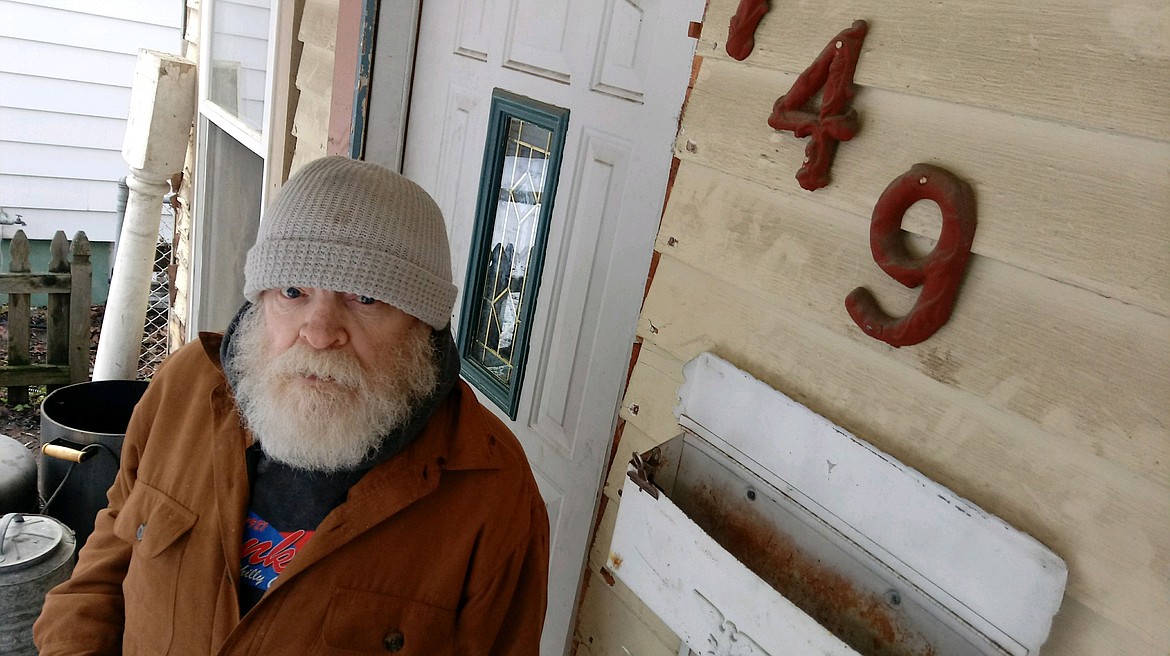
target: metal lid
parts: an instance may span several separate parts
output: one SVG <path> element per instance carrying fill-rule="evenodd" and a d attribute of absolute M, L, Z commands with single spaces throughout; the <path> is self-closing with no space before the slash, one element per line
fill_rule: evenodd
<path fill-rule="evenodd" d="M 65 537 L 63 524 L 49 517 L 41 515 L 26 515 L 18 513 L 9 513 L 0 520 L 0 571 L 15 571 L 38 563 L 49 557 Z"/>

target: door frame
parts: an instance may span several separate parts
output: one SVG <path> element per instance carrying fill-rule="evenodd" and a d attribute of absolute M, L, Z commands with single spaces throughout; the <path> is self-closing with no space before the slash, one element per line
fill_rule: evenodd
<path fill-rule="evenodd" d="M 415 52 L 420 26 L 421 0 L 404 0 L 391 3 L 381 2 L 373 28 L 373 51 L 372 58 L 374 74 L 368 87 L 368 105 L 363 114 L 361 106 L 355 101 L 352 114 L 353 122 L 350 153 L 360 153 L 363 160 L 379 164 L 397 172 L 402 171 L 406 130 L 414 68 Z M 355 86 L 352 80 L 340 80 L 334 75 L 334 95 L 349 93 Z M 339 44 L 343 27 L 339 22 Z M 357 31 L 365 28 L 359 25 L 351 29 Z"/>
<path fill-rule="evenodd" d="M 222 330 L 243 301 L 242 288 L 232 289 L 235 284 L 230 272 L 225 274 L 224 246 L 238 251 L 230 264 L 241 269 L 237 274 L 242 282 L 243 254 L 252 243 L 241 244 L 221 234 L 223 227 L 238 230 L 239 226 L 223 226 L 229 218 L 212 216 L 210 210 L 217 202 L 231 205 L 231 199 L 214 199 L 219 192 L 210 185 L 213 153 L 209 134 L 212 125 L 237 144 L 263 160 L 261 208 L 282 185 L 291 155 L 288 148 L 291 138 L 289 97 L 293 84 L 293 50 L 298 0 L 273 0 L 270 5 L 262 127 L 257 131 L 209 98 L 211 63 L 212 19 L 219 0 L 204 0 L 200 14 L 200 60 L 198 68 L 198 98 L 196 119 L 192 222 L 190 228 L 191 260 L 191 284 L 188 301 L 185 340 L 192 341 L 204 330 Z M 223 167 L 238 165 L 240 161 L 229 157 L 227 162 L 215 162 L 216 172 L 232 178 L 230 169 L 224 174 Z"/>

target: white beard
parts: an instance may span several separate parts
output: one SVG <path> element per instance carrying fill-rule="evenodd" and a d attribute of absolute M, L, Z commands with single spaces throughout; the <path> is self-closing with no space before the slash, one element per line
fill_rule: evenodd
<path fill-rule="evenodd" d="M 385 437 L 410 419 L 417 404 L 435 389 L 439 371 L 430 340 L 431 328 L 421 323 L 410 331 L 396 350 L 385 357 L 378 371 L 366 371 L 350 352 L 338 350 L 318 351 L 298 343 L 273 358 L 268 355 L 262 308 L 253 307 L 240 321 L 233 337 L 235 351 L 230 364 L 236 400 L 245 423 L 268 457 L 298 469 L 327 472 L 353 468 L 380 446 Z"/>

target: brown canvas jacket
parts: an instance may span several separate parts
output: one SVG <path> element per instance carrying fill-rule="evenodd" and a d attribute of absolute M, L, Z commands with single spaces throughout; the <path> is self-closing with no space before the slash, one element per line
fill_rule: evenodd
<path fill-rule="evenodd" d="M 350 490 L 347 500 L 329 514 L 257 605 L 240 619 L 238 599 L 242 534 L 249 493 L 244 453 L 249 441 L 218 363 L 219 335 L 202 335 L 200 341 L 183 347 L 162 366 L 135 411 L 124 441 L 120 471 L 71 579 L 50 592 L 33 632 L 42 656 L 100 654 L 171 654 L 230 655 L 396 653 L 403 655 L 537 654 L 546 601 L 549 520 L 521 448 L 509 430 L 481 405 L 461 381 L 415 442 L 394 458 L 375 467 Z"/>

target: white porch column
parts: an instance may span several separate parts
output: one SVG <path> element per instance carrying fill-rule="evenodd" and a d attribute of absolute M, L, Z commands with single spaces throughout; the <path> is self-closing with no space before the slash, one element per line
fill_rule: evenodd
<path fill-rule="evenodd" d="M 136 379 L 156 248 L 163 196 L 169 191 L 168 178 L 182 169 L 194 116 L 196 96 L 196 71 L 193 62 L 173 55 L 140 49 L 131 95 L 128 120 L 122 154 L 130 169 L 126 182 L 130 191 L 116 256 L 92 380 Z"/>

